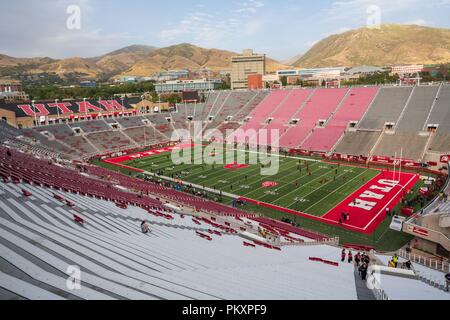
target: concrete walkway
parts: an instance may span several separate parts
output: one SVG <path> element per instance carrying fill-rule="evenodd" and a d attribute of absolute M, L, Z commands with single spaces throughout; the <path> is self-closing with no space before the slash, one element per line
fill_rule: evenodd
<path fill-rule="evenodd" d="M 367 287 L 366 281 L 363 281 L 359 275 L 357 266 L 356 268 L 355 266 L 354 274 L 355 278 L 355 283 L 357 295 L 358 300 L 376 300 L 376 299 L 371 290 L 370 291 Z"/>

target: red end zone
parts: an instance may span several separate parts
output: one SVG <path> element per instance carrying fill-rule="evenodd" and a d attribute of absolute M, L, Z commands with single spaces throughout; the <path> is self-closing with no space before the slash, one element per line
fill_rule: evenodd
<path fill-rule="evenodd" d="M 382 171 L 374 178 L 368 182 L 323 216 L 321 217 L 314 216 L 309 214 L 247 198 L 239 198 L 245 201 L 291 214 L 301 216 L 332 225 L 339 226 L 354 231 L 366 234 L 372 234 L 386 217 L 386 207 L 392 211 L 406 193 L 411 190 L 420 178 L 418 174 L 406 173 L 396 174 L 395 178 L 399 183 L 393 182 L 393 172 Z M 349 221 L 339 222 L 342 212 L 349 213 Z"/>

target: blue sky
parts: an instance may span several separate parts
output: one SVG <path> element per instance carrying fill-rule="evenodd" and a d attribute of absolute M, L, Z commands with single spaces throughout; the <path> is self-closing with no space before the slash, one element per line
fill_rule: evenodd
<path fill-rule="evenodd" d="M 161 47 L 184 42 L 192 43 L 203 47 L 225 49 L 239 52 L 243 49 L 250 48 L 279 60 L 284 60 L 305 52 L 315 43 L 326 36 L 367 25 L 367 21 L 374 21 L 379 14 L 381 23 L 417 24 L 437 27 L 450 28 L 450 0 L 318 0 L 312 1 L 288 0 L 119 0 L 16 0 L 14 1 L 0 1 L 0 53 L 21 57 L 38 56 L 49 56 L 55 58 L 62 58 L 76 56 L 88 57 L 95 56 L 132 44 L 143 44 Z M 80 9 L 80 28 L 67 29 L 67 20 L 72 16 L 66 12 L 69 5 L 77 5 Z"/>

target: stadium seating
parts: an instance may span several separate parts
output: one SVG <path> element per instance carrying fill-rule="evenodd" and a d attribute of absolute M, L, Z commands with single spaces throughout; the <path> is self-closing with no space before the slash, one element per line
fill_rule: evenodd
<path fill-rule="evenodd" d="M 8 296 L 3 290 L 1 298 L 52 299 L 125 299 L 144 300 L 167 299 L 189 300 L 202 299 L 210 300 L 223 299 L 357 299 L 352 265 L 334 269 L 328 266 L 316 266 L 307 259 L 313 253 L 325 259 L 334 260 L 339 254 L 339 249 L 329 246 L 299 247 L 285 247 L 280 251 L 267 249 L 263 246 L 247 247 L 242 245 L 242 238 L 226 234 L 209 233 L 215 227 L 195 224 L 188 219 L 172 213 L 173 220 L 167 220 L 135 207 L 120 209 L 110 202 L 73 194 L 61 193 L 62 197 L 69 197 L 77 206 L 72 210 L 51 197 L 51 190 L 27 186 L 35 196 L 22 200 L 16 185 L 0 184 L 0 190 L 3 196 L 0 200 L 0 246 L 3 258 L 10 265 L 0 279 L 0 287 L 8 290 Z M 66 277 L 67 265 L 77 265 L 84 271 L 80 290 L 71 290 L 66 287 Z M 150 225 L 150 233 L 145 235 L 140 232 L 140 222 L 145 219 Z M 73 213 L 84 220 L 83 226 L 73 222 Z M 196 232 L 210 236 L 211 242 L 197 236 Z"/>
<path fill-rule="evenodd" d="M 344 133 L 343 139 L 339 142 L 334 151 L 339 154 L 348 155 L 359 156 L 363 156 L 367 157 L 374 146 L 380 137 L 381 132 L 371 131 L 358 131 L 356 132 L 348 131 Z"/>
<path fill-rule="evenodd" d="M 312 94 L 312 90 L 296 89 L 290 93 L 288 97 L 273 114 L 269 116 L 274 119 L 266 126 L 263 128 L 268 130 L 269 135 L 267 141 L 269 145 L 272 144 L 270 132 L 273 130 L 278 130 L 280 136 L 289 129 L 289 122 L 300 109 L 307 98 Z"/>
<path fill-rule="evenodd" d="M 374 150 L 373 154 L 379 156 L 388 156 L 392 158 L 400 158 L 401 154 L 403 159 L 413 160 L 420 162 L 422 159 L 423 153 L 425 149 L 428 138 L 427 136 L 421 136 L 417 134 L 413 133 L 397 133 L 395 134 L 384 134 L 381 140 Z"/>
<path fill-rule="evenodd" d="M 403 116 L 400 120 L 395 129 L 396 132 L 403 133 L 418 133 L 423 130 L 427 120 L 428 115 L 429 115 L 437 94 L 439 87 L 437 86 L 416 86 L 412 95 L 411 100 L 406 109 Z"/>
<path fill-rule="evenodd" d="M 117 122 L 121 125 L 122 128 L 130 128 L 139 127 L 144 125 L 146 125 L 142 122 L 145 118 L 141 116 L 133 116 L 135 117 L 117 118 Z"/>
<path fill-rule="evenodd" d="M 418 134 L 422 131 L 435 99 L 438 90 L 438 86 L 415 86 L 413 90 L 410 100 L 394 128 L 395 134 L 384 133 L 380 142 L 376 147 L 373 153 L 379 156 L 387 156 L 394 157 L 395 152 L 399 158 L 403 148 L 403 158 L 421 162 L 429 136 Z"/>
<path fill-rule="evenodd" d="M 31 139 L 23 136 L 23 132 L 9 125 L 8 125 L 6 121 L 0 120 L 0 143 L 10 147 L 30 153 L 40 157 L 51 158 L 59 158 L 70 159 L 75 156 L 73 156 L 61 153 L 59 149 L 55 149 L 43 144 L 39 143 L 35 143 L 34 139 Z"/>
<path fill-rule="evenodd" d="M 390 122 L 396 124 L 401 114 L 404 109 L 414 87 L 382 87 L 376 99 L 366 114 L 356 128 L 374 130 L 383 130 L 385 123 Z"/>
<path fill-rule="evenodd" d="M 166 141 L 168 139 L 163 136 L 156 130 L 154 128 L 145 126 L 140 126 L 142 127 L 138 127 L 127 129 L 121 132 L 130 138 L 139 145 L 149 145 L 158 143 Z"/>
<path fill-rule="evenodd" d="M 305 105 L 299 113 L 295 117 L 299 119 L 299 121 L 296 125 L 291 127 L 286 133 L 281 136 L 279 143 L 280 147 L 295 148 L 299 147 L 306 138 L 311 134 L 312 134 L 314 129 L 320 120 L 327 121 L 339 105 L 349 89 L 317 89 L 312 96 L 306 101 Z"/>
<path fill-rule="evenodd" d="M 38 143 L 50 149 L 55 150 L 64 154 L 71 158 L 78 158 L 82 156 L 80 152 L 72 148 L 68 147 L 61 142 L 59 142 L 56 140 L 51 140 L 43 135 L 37 131 L 33 129 L 24 129 L 21 131 L 24 136 L 31 139 L 36 143 Z"/>
<path fill-rule="evenodd" d="M 249 120 L 240 128 L 245 132 L 248 130 L 257 130 L 265 126 L 264 122 L 266 121 L 268 117 L 278 109 L 282 103 L 289 95 L 291 93 L 290 90 L 275 90 L 270 93 L 248 116 Z M 247 137 L 238 135 L 236 135 L 236 140 L 241 143 L 246 143 L 251 135 Z"/>
<path fill-rule="evenodd" d="M 112 129 L 108 126 L 108 125 L 104 120 L 92 120 L 88 121 L 82 121 L 69 124 L 70 127 L 74 128 L 78 127 L 82 129 L 85 134 L 89 133 L 107 131 Z"/>
<path fill-rule="evenodd" d="M 332 150 L 334 146 L 345 132 L 350 122 L 359 122 L 373 100 L 378 90 L 377 86 L 367 88 L 353 88 L 347 96 L 342 105 L 327 124 L 324 128 L 317 128 L 305 142 L 299 148 L 311 151 L 317 151 L 328 152 Z"/>
<path fill-rule="evenodd" d="M 216 114 L 210 113 L 206 119 L 208 122 L 204 129 L 205 136 L 203 140 L 209 140 L 210 136 L 206 136 L 206 131 L 212 129 L 221 127 L 224 123 L 228 123 L 230 121 L 236 124 L 243 120 L 262 100 L 266 96 L 266 92 L 240 91 L 231 92 L 219 110 Z M 231 125 L 231 127 L 236 129 L 241 126 Z M 209 121 L 210 117 L 212 117 L 212 121 Z M 225 130 L 218 130 L 225 132 Z"/>
<path fill-rule="evenodd" d="M 211 116 L 217 116 L 220 111 L 223 107 L 232 93 L 232 91 L 222 91 L 220 92 L 219 92 L 210 108 L 208 108 L 208 117 Z"/>
<path fill-rule="evenodd" d="M 71 127 L 66 124 L 56 124 L 58 125 L 53 125 L 38 127 L 34 130 L 41 132 L 45 132 L 45 131 L 49 132 L 58 140 L 65 143 L 82 154 L 87 155 L 93 155 L 99 152 L 99 150 L 95 148 L 82 136 L 76 136 L 73 131 Z"/>
<path fill-rule="evenodd" d="M 439 152 L 445 153 L 450 151 L 450 110 L 448 106 L 450 99 L 450 85 L 447 84 L 442 86 L 439 93 L 438 98 L 428 120 L 427 125 L 434 125 L 439 124 L 438 129 L 431 142 L 429 148 L 430 151 Z"/>
<path fill-rule="evenodd" d="M 106 151 L 114 150 L 123 148 L 136 147 L 135 143 L 133 142 L 119 131 L 106 131 L 104 132 L 98 132 L 90 134 L 85 136 L 90 142 L 103 152 Z"/>

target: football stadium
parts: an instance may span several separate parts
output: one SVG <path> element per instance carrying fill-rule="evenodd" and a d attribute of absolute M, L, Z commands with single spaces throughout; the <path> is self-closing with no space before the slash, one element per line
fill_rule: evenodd
<path fill-rule="evenodd" d="M 51 98 L 9 98 L 14 90 L 22 91 L 21 84 L 0 83 L 5 98 L 0 103 L 0 300 L 450 300 L 450 200 L 449 158 L 450 154 L 450 81 L 422 81 L 418 72 L 405 73 L 394 83 L 344 83 L 342 69 L 335 76 L 329 68 L 318 75 L 311 69 L 318 82 L 289 84 L 275 81 L 276 75 L 246 75 L 246 89 L 232 70 L 230 89 L 214 87 L 214 81 L 182 80 L 163 82 L 152 80 L 158 100 L 130 91 L 104 98 L 93 95 L 63 99 L 56 95 Z M 232 69 L 236 64 L 265 63 L 266 56 L 245 52 L 230 59 Z M 165 100 L 164 89 L 180 99 L 175 102 Z M 301 78 L 309 68 L 297 72 Z"/>

